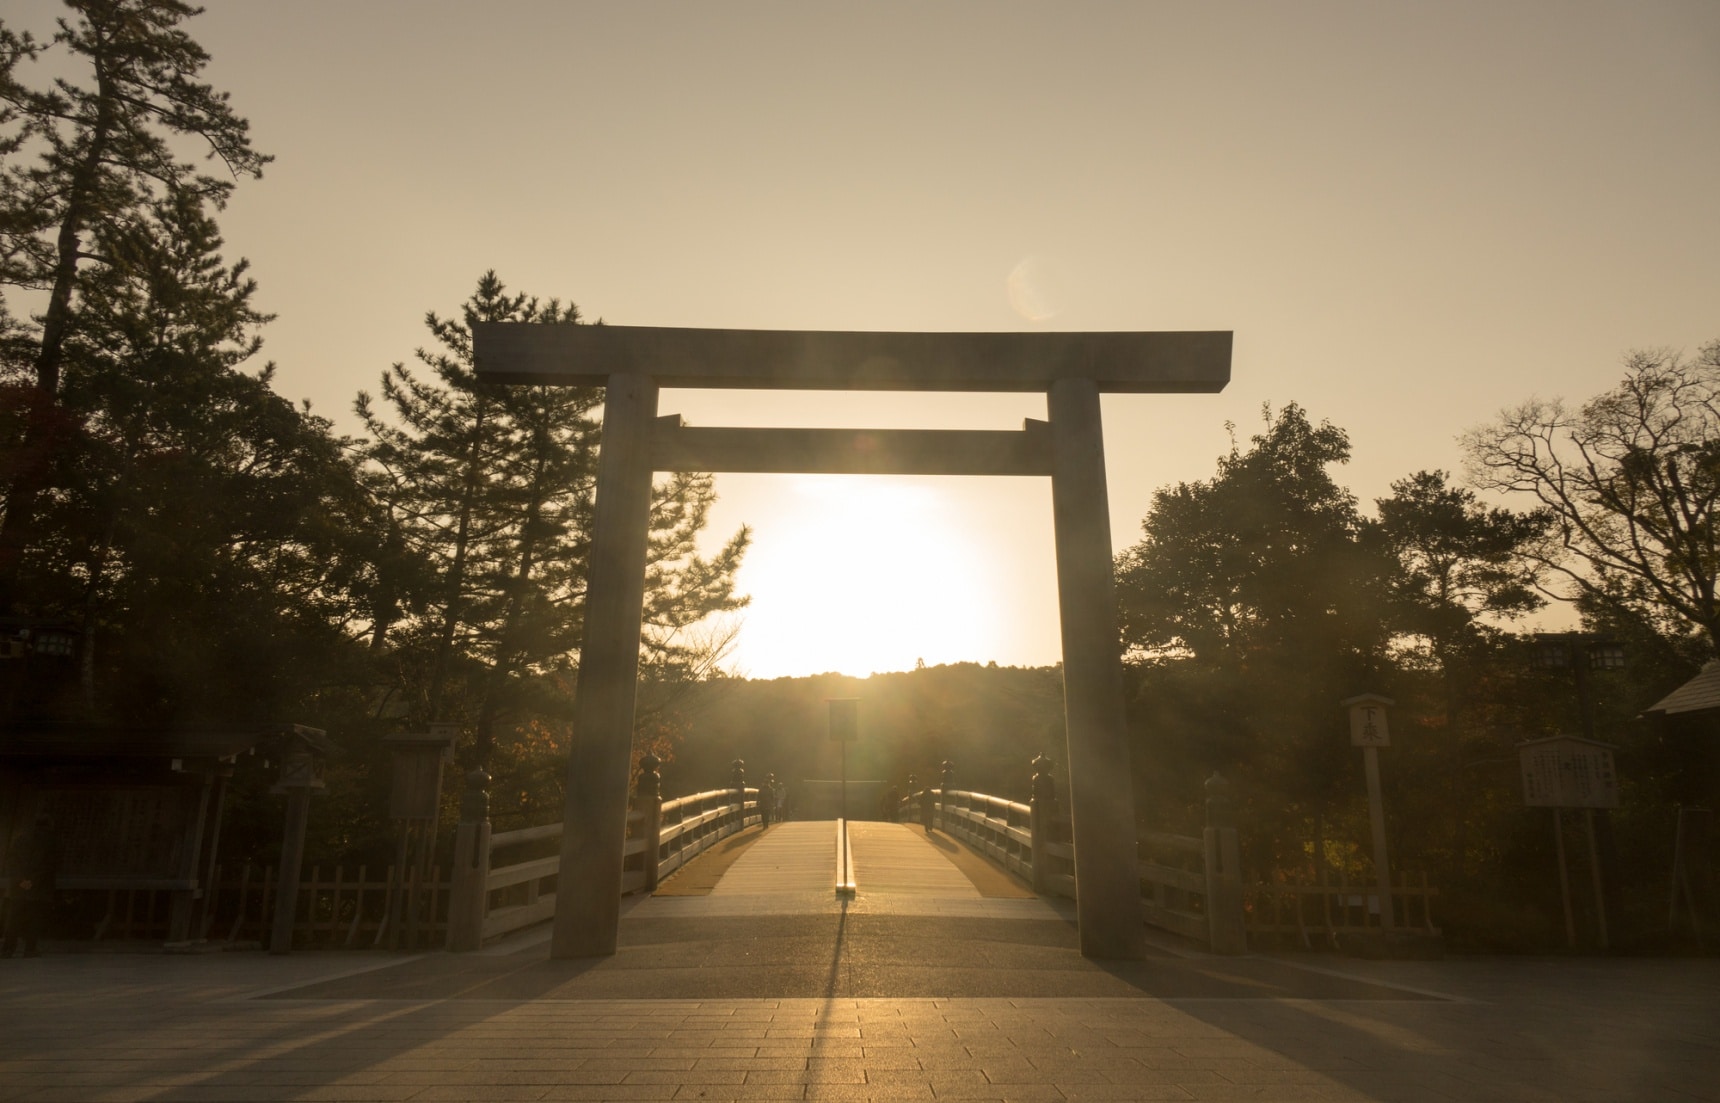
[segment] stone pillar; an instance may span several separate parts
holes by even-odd
[[[1239,844],[1229,783],[1216,772],[1205,783],[1207,824],[1203,835],[1205,864],[1206,896],[1210,948],[1216,953],[1239,954],[1248,952],[1244,912],[1244,896],[1240,868]]]
[[[617,945],[629,791],[629,777],[652,484],[650,437],[657,410],[658,388],[652,379],[632,374],[610,375],[606,388],[584,626],[572,725],[575,736],[569,755],[560,868],[551,956],[558,959],[612,955]]]
[[[279,782],[271,791],[288,797],[281,861],[277,876],[275,908],[270,930],[269,953],[279,955],[289,953],[291,949],[297,897],[301,876],[310,797],[324,788],[313,755],[308,749],[297,747],[286,751]]]
[[[1052,775],[1053,763],[1042,754],[1032,761],[1033,770],[1030,822],[1032,883],[1034,890],[1042,895],[1048,892],[1049,856],[1046,847],[1053,839],[1056,806],[1055,783]]]
[[[1053,450],[1052,491],[1064,674],[1068,764],[1080,947],[1085,957],[1122,959],[1141,958],[1145,951],[1129,748],[1126,728],[1099,392],[1091,379],[1065,378],[1053,383],[1048,398]]]
[[[467,773],[460,803],[460,821],[457,829],[451,878],[446,949],[455,952],[469,952],[482,948],[484,923],[487,917],[488,881],[491,863],[491,825],[488,818],[490,775],[480,767]]]
[[[644,890],[648,893],[655,891],[659,883],[659,873],[662,821],[660,760],[654,755],[647,752],[640,757],[640,770],[635,789],[635,806],[644,816],[642,831],[645,848],[643,856]]]
[[[191,941],[194,908],[206,891],[200,876],[202,844],[209,822],[210,807],[214,790],[214,769],[204,769],[201,774],[197,811],[190,829],[183,837],[178,876],[190,882],[196,887],[172,891],[170,895],[169,928],[167,942],[171,944],[185,944]]]

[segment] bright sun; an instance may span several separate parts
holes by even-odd
[[[945,490],[934,480],[856,476],[783,476],[783,497],[793,505],[793,525],[759,535],[737,578],[742,591],[754,597],[744,614],[749,673],[765,677],[835,671],[855,675],[912,668],[919,658],[930,664],[974,659],[992,651],[998,627],[994,610],[999,597],[989,564],[987,533],[965,532]]]

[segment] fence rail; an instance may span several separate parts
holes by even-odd
[[[1033,859],[1034,841],[1031,827],[1032,809],[1030,805],[985,794],[958,790],[941,791],[938,801],[942,826],[946,832],[961,839],[999,865],[1031,883],[1033,879]]]
[[[299,881],[291,944],[303,948],[368,948],[380,944],[388,930],[390,890],[399,888],[392,865],[373,878],[370,866],[318,865]],[[273,866],[244,863],[237,869],[218,865],[192,932],[195,940],[233,944],[269,943],[278,888],[278,870]],[[104,912],[95,922],[91,936],[94,941],[168,941],[171,929],[171,891],[147,886],[107,889]],[[404,948],[423,949],[440,946],[446,937],[449,884],[439,867],[432,867],[426,878],[411,870],[404,884],[407,892],[418,894],[419,904],[413,931],[401,933],[398,944]]]
[[[448,950],[474,950],[503,935],[554,918],[560,855],[502,859],[500,855],[531,844],[558,845],[564,827],[558,823],[493,834],[487,821],[487,795],[469,789],[457,835],[446,937]],[[725,837],[762,820],[758,789],[739,784],[662,801],[654,763],[646,768],[628,814],[620,890],[624,894],[654,890],[659,882]]]
[[[1138,878],[1143,922],[1201,942],[1219,953],[1246,953],[1243,893],[1239,870],[1239,851],[1235,828],[1220,821],[1197,837],[1148,832],[1138,839]],[[1032,884],[1039,893],[1075,898],[1074,851],[1068,821],[1055,817],[1047,761],[1036,761],[1035,803],[1027,804],[988,794],[947,788],[922,790],[905,797],[896,808],[898,817],[919,815]],[[1219,821],[1228,815],[1228,797],[1208,787]]]
[[[1337,884],[1302,884],[1294,883],[1256,884],[1249,887],[1246,916],[1250,936],[1294,936],[1304,948],[1313,948],[1315,938],[1336,949],[1341,935],[1381,931],[1378,891],[1374,882],[1352,886],[1341,872]],[[1439,937],[1443,931],[1433,920],[1433,900],[1440,892],[1429,884],[1425,871],[1415,879],[1405,872],[1390,889],[1397,929]]]
[[[307,947],[393,946],[403,948],[478,949],[484,942],[554,917],[559,863],[560,823],[491,834],[487,820],[462,815],[452,872],[409,870],[403,882],[392,865],[374,879],[368,867],[314,867],[299,884],[292,942]],[[1139,886],[1143,921],[1198,941],[1221,953],[1245,953],[1249,943],[1292,937],[1310,949],[1317,939],[1336,947],[1342,935],[1381,929],[1376,887],[1350,885],[1341,872],[1336,883],[1243,883],[1236,836],[1221,778],[1208,783],[1209,825],[1199,837],[1147,831],[1138,838]],[[1074,854],[1067,821],[1057,818],[1044,772],[1036,776],[1033,804],[950,787],[913,792],[896,807],[897,818],[923,816],[1047,895],[1075,896]],[[644,774],[628,818],[621,892],[653,891],[660,880],[733,833],[761,821],[760,790],[739,785],[661,801],[653,769]],[[244,864],[236,874],[216,868],[208,899],[199,903],[195,937],[232,943],[269,942],[278,886],[274,868]],[[143,884],[107,890],[107,911],[95,926],[95,939],[165,938],[169,929],[170,889]],[[1438,890],[1405,874],[1391,890],[1398,929],[1440,936],[1432,911]],[[396,901],[391,922],[390,892],[404,893],[405,908]],[[487,811],[487,797],[472,806]]]

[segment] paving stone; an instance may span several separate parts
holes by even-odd
[[[539,933],[475,955],[347,953],[49,956],[0,972],[0,1102],[120,1103],[539,1099],[553,1101],[923,1101],[1234,1100],[1423,1103],[1556,1100],[1574,1103],[1675,1103],[1720,1099],[1720,961],[1448,958],[1438,962],[1365,962],[1302,954],[1220,959],[1166,949],[1147,962],[1097,964],[1078,958],[1067,912],[1040,901],[980,899],[952,912],[875,898],[844,913],[824,897],[779,899],[763,918],[722,907],[702,915],[697,898],[632,903],[622,926],[637,932],[633,959],[581,967],[549,961]],[[751,957],[752,965],[710,968],[700,962]],[[756,962],[778,952],[786,958],[777,974]]]

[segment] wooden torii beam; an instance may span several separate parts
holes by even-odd
[[[1101,393],[1213,393],[1230,379],[1230,332],[1104,333],[911,333],[729,330],[483,323],[473,326],[476,370],[488,382],[603,386],[605,398],[585,626],[579,666],[552,957],[573,958],[613,954],[616,950],[652,476],[656,470],[911,474],[1048,475],[1052,482],[1079,935],[1084,956],[1133,959],[1143,953],[1131,779],[1118,639],[1099,397]],[[970,431],[687,428],[678,417],[658,418],[658,394],[662,387],[752,389],[1039,392],[1047,394],[1049,420],[1027,422],[1020,432]]]

